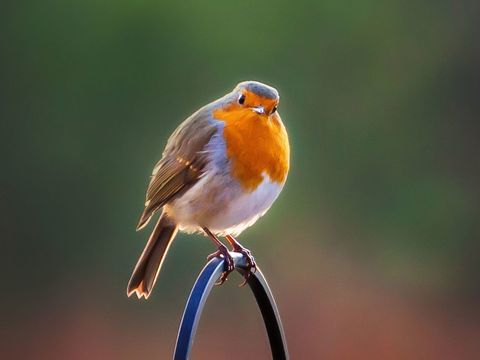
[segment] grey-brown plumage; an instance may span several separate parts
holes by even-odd
[[[170,138],[164,151],[162,159],[155,165],[152,175],[150,183],[147,189],[145,207],[136,230],[142,229],[148,223],[154,212],[161,208],[169,201],[192,186],[200,176],[207,161],[205,154],[202,151],[216,131],[215,126],[211,124],[209,114],[205,109],[201,109],[180,125]]]
[[[164,151],[162,159],[154,167],[150,183],[147,189],[145,207],[136,230],[144,228],[156,211],[160,210],[169,202],[190,188],[200,177],[207,162],[206,155],[202,152],[216,130],[215,126],[211,124],[209,113],[206,109],[201,109],[180,125],[170,138]],[[139,298],[143,297],[148,298],[155,282],[169,247],[177,232],[178,227],[166,214],[162,214],[159,219],[135,267],[127,288],[128,297],[135,292]]]

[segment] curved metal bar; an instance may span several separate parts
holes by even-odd
[[[184,360],[189,359],[190,353],[194,340],[200,317],[207,299],[215,283],[222,274],[224,267],[224,259],[216,257],[209,261],[198,277],[193,287],[186,305],[178,333],[174,356],[174,360]],[[251,274],[248,283],[255,297],[263,317],[269,339],[273,359],[288,359],[288,353],[285,336],[276,304],[265,278],[258,267],[256,272]],[[243,275],[246,270],[246,260],[243,255],[239,253],[231,252],[231,255],[234,260],[236,270]]]

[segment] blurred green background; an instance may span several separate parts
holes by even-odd
[[[248,1],[68,1],[4,1],[0,17],[2,165],[0,215],[2,234],[2,319],[0,347],[1,359],[170,359],[185,299],[212,246],[200,236],[179,236],[170,251],[154,292],[148,303],[126,298],[125,287],[149,231],[135,233],[149,176],[171,131],[190,113],[232,89],[238,81],[254,79],[276,86],[281,95],[280,111],[291,136],[292,168],[285,190],[269,214],[239,238],[253,253],[272,285],[283,319],[292,359],[480,359],[480,237],[479,96],[480,92],[479,1],[467,1]],[[260,315],[247,288],[235,288],[242,279],[236,274],[212,295],[202,319],[193,353],[193,359],[269,358],[269,350]]]

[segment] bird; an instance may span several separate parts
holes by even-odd
[[[154,167],[146,193],[145,205],[136,230],[142,230],[156,213],[160,213],[158,220],[136,264],[127,287],[128,298],[135,293],[139,299],[149,298],[166,255],[178,231],[189,233],[201,233],[212,241],[217,250],[207,257],[208,261],[216,256],[224,259],[224,270],[217,284],[222,284],[234,269],[234,263],[227,247],[219,238],[224,238],[235,252],[241,253],[246,257],[247,269],[243,285],[247,282],[249,274],[257,269],[251,251],[241,245],[235,238],[267,212],[284,187],[290,167],[290,146],[287,131],[278,112],[280,96],[275,88],[257,81],[245,81],[237,84],[233,90],[222,97],[204,106],[187,118],[172,134],[168,140],[161,158]]]

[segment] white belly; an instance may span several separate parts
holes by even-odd
[[[217,173],[205,176],[183,195],[166,206],[166,210],[172,218],[176,220],[181,230],[188,232],[200,231],[202,227],[207,227],[214,233],[223,236],[229,234],[234,236],[238,235],[244,230],[255,223],[260,217],[266,213],[280,193],[283,186],[272,182],[265,175],[264,180],[253,192],[245,192],[237,181],[231,179],[229,175]]]
[[[215,229],[226,229],[226,232],[233,235],[237,235],[247,228],[254,224],[257,220],[267,212],[280,193],[283,187],[279,184],[271,182],[267,176],[258,188],[252,192],[247,193],[243,193],[234,200],[230,205],[226,207],[225,211],[220,213],[212,227]]]

